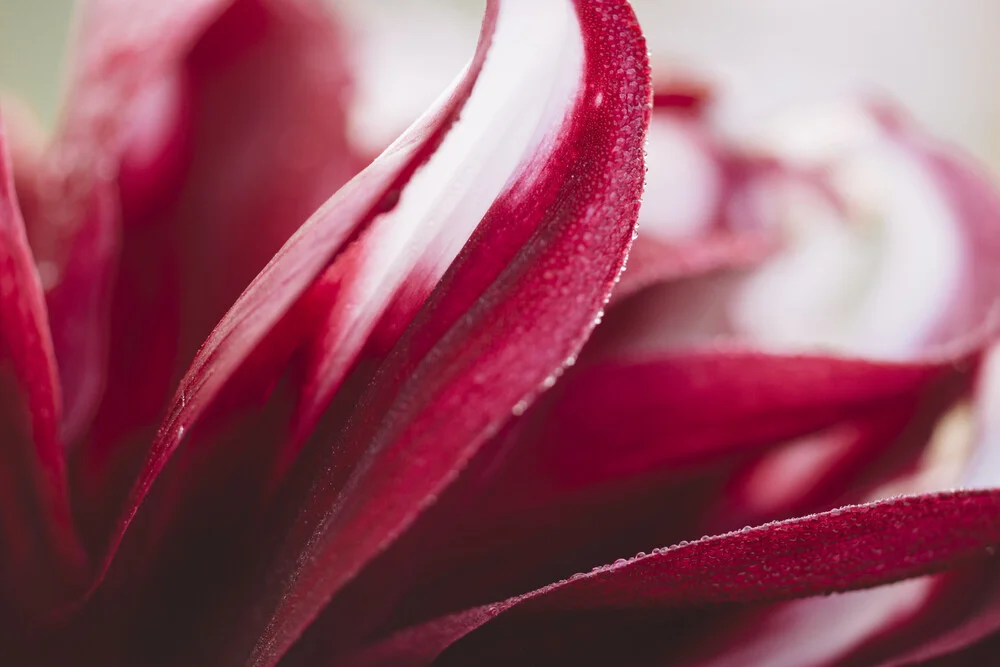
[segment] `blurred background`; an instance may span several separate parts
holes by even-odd
[[[657,72],[691,70],[709,76],[723,86],[721,120],[735,130],[756,125],[781,108],[796,102],[820,102],[850,94],[886,94],[899,101],[937,133],[960,143],[1000,173],[1000,68],[1000,2],[990,0],[634,0],[634,5],[646,32]],[[359,103],[355,115],[357,134],[376,147],[420,112],[454,76],[473,49],[483,4],[482,0],[329,0],[348,16],[359,71]],[[0,0],[0,89],[25,97],[48,124],[57,114],[60,80],[71,20],[72,0]]]

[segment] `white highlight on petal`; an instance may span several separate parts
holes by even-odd
[[[849,154],[880,137],[881,130],[876,120],[862,106],[853,103],[835,102],[795,110],[778,116],[748,141],[750,147],[778,156],[799,167],[821,167],[838,158]]]
[[[722,194],[722,177],[721,168],[698,132],[688,121],[654,114],[648,131],[646,187],[639,215],[641,233],[663,240],[691,238],[708,227]]]
[[[828,597],[809,598],[784,604],[768,615],[762,627],[756,628],[750,639],[734,648],[727,646],[716,658],[694,662],[700,667],[736,667],[746,665],[766,665],[770,667],[809,667],[833,664],[849,655],[851,651],[886,628],[903,621],[920,610],[932,593],[933,579],[919,578],[867,590],[855,591]]]
[[[334,354],[319,370],[318,396],[326,395],[338,382],[388,309],[398,304],[405,318],[427,297],[473,233],[494,201],[504,193],[517,196],[514,189],[544,164],[569,112],[574,108],[583,79],[584,54],[581,29],[572,3],[565,0],[508,0],[499,4],[495,30],[479,77],[457,120],[429,159],[407,182],[395,207],[374,219],[359,241],[360,262],[350,268],[338,298],[344,300],[342,319],[325,330],[323,346]],[[408,303],[396,304],[395,295],[405,292]]]
[[[518,1],[502,3],[494,40],[475,88],[456,123],[427,164],[412,177],[395,208],[375,221],[371,229],[372,261],[365,263],[364,279],[358,283],[360,303],[383,302],[385,293],[396,288],[417,263],[429,272],[428,281],[435,282],[448,267],[493,203],[522,170],[544,161],[547,138],[559,127],[572,105],[582,79],[583,53],[581,33],[572,5],[564,0]]]
[[[920,157],[908,151],[889,135],[871,133],[871,127],[846,114],[839,124],[828,118],[823,123],[788,124],[788,135],[784,139],[772,138],[778,154],[801,166],[827,166],[826,185],[842,200],[842,210],[819,191],[805,184],[774,187],[764,194],[777,209],[778,224],[787,237],[788,248],[747,280],[733,312],[735,327],[767,344],[782,347],[826,347],[845,352],[887,359],[905,359],[915,354],[931,335],[958,287],[964,251],[961,224],[941,187]],[[806,140],[810,136],[816,139],[811,147]]]
[[[345,15],[345,24],[352,28],[353,67],[357,74],[355,81],[356,98],[349,111],[350,131],[353,143],[374,154],[385,148],[409,125],[434,103],[437,93],[448,86],[456,71],[461,68],[476,45],[476,31],[486,4],[484,0],[464,0],[460,3],[414,2],[410,0],[354,0],[338,3],[338,10]]]

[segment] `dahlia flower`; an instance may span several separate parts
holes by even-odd
[[[473,59],[432,106],[371,162],[347,130],[354,83],[343,26],[311,0],[82,1],[63,115],[51,137],[41,139],[24,116],[5,105],[0,135],[0,613],[8,665],[274,665],[627,664],[748,665],[908,664],[946,656],[979,665],[1000,626],[995,549],[1000,537],[996,460],[1000,437],[1000,352],[993,352],[1000,298],[1000,199],[981,170],[888,104],[866,100],[786,118],[738,140],[717,129],[707,88],[660,77],[655,96],[642,32],[626,0],[490,0]]]

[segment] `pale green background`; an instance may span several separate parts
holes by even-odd
[[[64,58],[72,4],[72,0],[0,0],[0,89],[12,90],[27,98],[32,104],[47,120],[51,120],[56,108],[59,88],[58,81]]]

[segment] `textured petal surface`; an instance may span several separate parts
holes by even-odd
[[[827,147],[851,174],[838,176],[830,190],[814,173],[815,156],[790,161],[789,193],[810,192],[807,206],[835,215],[863,215],[847,206],[874,206],[887,228],[875,278],[852,322],[854,341],[776,337],[767,321],[744,318],[753,295],[740,287],[747,272],[709,289],[691,289],[697,279],[668,287],[674,294],[668,299],[640,295],[609,314],[608,325],[590,351],[599,362],[568,376],[528,429],[524,453],[505,452],[507,471],[495,499],[511,508],[522,502],[535,512],[482,514],[486,527],[474,526],[472,534],[531,535],[530,528],[510,530],[510,523],[545,524],[530,496],[551,501],[571,489],[591,493],[590,486],[698,463],[700,455],[723,458],[743,445],[778,448],[737,475],[725,491],[737,505],[754,495],[761,513],[750,502],[734,514],[756,523],[772,512],[787,516],[840,499],[878,492],[878,478],[902,474],[925,446],[939,416],[970,383],[977,356],[995,326],[994,313],[1000,288],[994,275],[998,213],[995,194],[978,171],[946,148],[926,139],[907,122],[877,113],[868,117],[858,165],[842,156],[843,145]],[[718,628],[731,627],[736,635],[717,655],[720,664],[739,664],[739,656],[796,664],[826,664],[859,649],[858,656],[884,656],[899,643],[898,628],[931,614],[934,604],[951,604],[944,591],[953,589],[951,574],[828,602],[820,598],[782,606],[757,606],[761,618],[781,629],[770,635],[765,625],[733,624],[737,616],[717,615]],[[589,648],[643,644],[617,627],[612,617],[631,618],[624,610],[646,605],[627,594],[604,609],[569,605],[563,610],[540,609],[477,634],[444,655],[443,663],[570,659],[601,664]],[[872,544],[872,554],[882,556],[894,548],[904,558],[897,564],[872,556],[870,573],[836,572],[827,583],[838,590],[868,586],[940,569],[972,567],[990,553],[993,529],[962,527],[952,536],[958,557],[946,546],[940,559],[926,568],[902,563],[913,553],[929,554],[906,543],[911,530],[918,540],[941,537],[949,522],[914,523],[894,536],[898,545]],[[713,588],[726,587],[727,575],[717,578],[717,562],[702,563],[704,598],[688,598],[684,591],[671,603],[640,612],[652,629],[672,622],[658,610],[697,608],[708,602],[764,600],[825,592],[805,581],[813,562],[802,554],[775,568],[807,591],[777,588],[747,597],[711,599]],[[905,225],[914,213],[905,197],[922,182],[921,214],[911,222],[939,240],[932,250],[942,256],[942,282],[926,285],[926,301],[903,294],[901,265],[932,249],[906,239],[918,231]],[[393,664],[412,648],[419,657],[424,639],[454,630],[479,612],[488,617],[489,605],[402,633],[367,657]],[[779,348],[817,349],[817,343],[863,354],[902,359],[897,363],[836,357],[734,352],[732,345],[705,345],[706,339],[735,334]],[[912,501],[970,522],[996,499],[988,494],[969,504],[958,496],[924,496]],[[606,619],[608,634],[590,641],[567,643],[566,638],[588,633],[580,614]],[[912,513],[890,503],[873,510],[872,526],[896,523]],[[439,585],[452,606],[463,597],[437,570],[425,593]],[[698,274],[666,256],[661,281]],[[538,568],[546,556],[505,559],[505,570]],[[826,623],[835,638],[821,646],[809,640],[810,629]],[[799,289],[794,262],[781,267],[781,279],[790,282],[784,296]],[[838,567],[855,554],[855,537],[839,552],[826,554]],[[565,518],[550,530],[568,533],[566,507],[555,504],[545,513]],[[479,568],[488,567],[503,550],[494,543],[494,556],[474,554]],[[871,622],[860,625],[838,621],[865,609]],[[717,314],[703,312],[734,297],[735,309]],[[909,300],[880,314],[875,304],[894,298]],[[834,544],[843,529],[837,518],[825,540]],[[787,321],[803,305],[793,299],[785,301]],[[689,493],[688,513],[700,513],[698,497]],[[864,190],[866,179],[881,180],[884,189]],[[471,588],[489,589],[478,584],[495,576],[484,570]],[[982,535],[987,541],[967,549],[962,542]],[[632,449],[631,444],[656,441],[664,446]],[[738,578],[751,583],[749,559]],[[815,432],[814,443],[788,441]],[[973,619],[969,625],[982,633],[989,625]],[[539,533],[537,552],[552,548]],[[432,660],[442,643],[414,663]],[[692,663],[708,660],[703,652],[688,655]],[[492,506],[469,498],[476,512]],[[888,201],[871,201],[874,192],[888,194]],[[789,391],[781,399],[766,387]],[[607,530],[595,515],[594,531]],[[786,536],[776,529],[774,548]],[[635,505],[645,521],[656,519]],[[454,530],[468,530],[471,524],[458,522]],[[758,182],[765,192],[773,186],[765,179]],[[901,321],[911,328],[896,336]],[[756,399],[766,412],[755,413]],[[562,439],[563,427],[574,436]],[[786,216],[793,209],[771,211]],[[455,566],[461,557],[445,560]]]
[[[577,73],[579,90],[563,108],[549,152],[526,156],[529,167],[508,185],[381,369],[348,430],[308,496],[283,551],[276,585],[266,599],[278,602],[250,663],[273,665],[332,596],[393,541],[450,482],[483,441],[526,404],[580,347],[609,293],[631,239],[641,185],[641,148],[650,97],[643,42],[630,10],[622,3],[552,3],[542,15],[569,22],[566,39],[582,41],[584,59]],[[502,54],[518,30],[518,20],[541,9],[513,2],[499,5],[498,28],[490,48]],[[360,454],[358,466],[344,471],[342,462]]]
[[[938,363],[894,364],[855,359],[817,356],[775,356],[757,351],[732,347],[728,350],[714,349],[695,350],[632,363],[608,362],[583,369],[572,377],[561,390],[539,438],[540,473],[561,477],[566,484],[583,485],[654,470],[704,462],[741,448],[765,446],[818,431],[869,414],[890,410],[894,404],[911,403],[961,375],[960,363],[950,359]]]
[[[559,610],[627,609],[788,598],[861,588],[935,571],[983,553],[1000,539],[1000,505],[994,492],[958,492],[949,494],[894,499],[866,506],[845,507],[836,511],[709,538],[601,568],[520,597],[468,611],[403,632],[358,658],[356,664],[428,664],[456,640],[489,622],[504,623],[520,614],[537,616]],[[498,656],[486,633],[478,646],[473,636],[457,649],[466,661]],[[508,646],[506,657],[532,657],[531,646]]]

